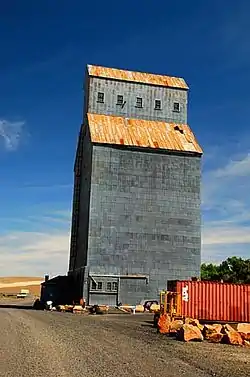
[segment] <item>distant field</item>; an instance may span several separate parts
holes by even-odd
[[[45,279],[42,277],[34,277],[30,276],[28,277],[0,277],[0,285],[3,284],[13,283],[20,282],[37,281],[42,281]]]
[[[44,279],[40,277],[0,277],[0,293],[8,293],[8,294],[21,292],[19,291],[22,289],[29,289],[30,293],[34,295],[40,295],[40,285],[41,283]]]

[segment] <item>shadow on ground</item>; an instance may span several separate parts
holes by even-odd
[[[33,305],[27,305],[13,304],[9,304],[5,303],[7,304],[0,304],[0,308],[13,309],[24,309],[29,310],[33,309]]]
[[[141,324],[142,327],[151,327],[151,328],[155,326],[152,324]]]

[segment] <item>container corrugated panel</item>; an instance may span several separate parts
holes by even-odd
[[[89,75],[97,77],[109,78],[119,80],[149,84],[153,85],[184,89],[188,89],[188,86],[183,78],[154,74],[142,72],[138,72],[118,69],[92,65],[88,65],[87,67]]]
[[[176,282],[169,282],[168,289],[176,291],[181,294],[181,301],[182,315],[194,318],[201,320],[235,322],[250,322],[250,285],[242,284],[234,284],[214,282],[198,281],[180,281]]]
[[[166,123],[166,122],[135,119],[130,119],[117,116],[113,116],[100,114],[93,114],[87,113],[90,132],[92,142],[97,143],[120,145],[135,146],[158,149],[163,149],[167,150],[191,152],[202,154],[202,150],[189,126],[185,124]]]

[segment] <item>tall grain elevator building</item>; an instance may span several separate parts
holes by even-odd
[[[144,299],[157,299],[160,290],[166,288],[168,280],[189,278],[200,275],[201,230],[200,205],[201,163],[202,151],[187,123],[188,86],[182,78],[121,70],[89,65],[86,70],[84,112],[83,123],[80,131],[74,170],[74,190],[69,275],[74,277],[78,289],[77,294],[86,298],[89,304],[135,304]]]

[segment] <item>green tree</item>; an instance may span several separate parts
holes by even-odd
[[[217,281],[221,279],[219,277],[218,266],[214,264],[207,264],[203,263],[201,266],[201,279],[204,280],[210,280]]]
[[[239,283],[250,283],[250,259],[245,259],[238,257],[234,256],[228,258],[219,265],[211,264],[207,264],[203,263],[201,266],[201,280],[219,281],[223,280],[224,282]]]

